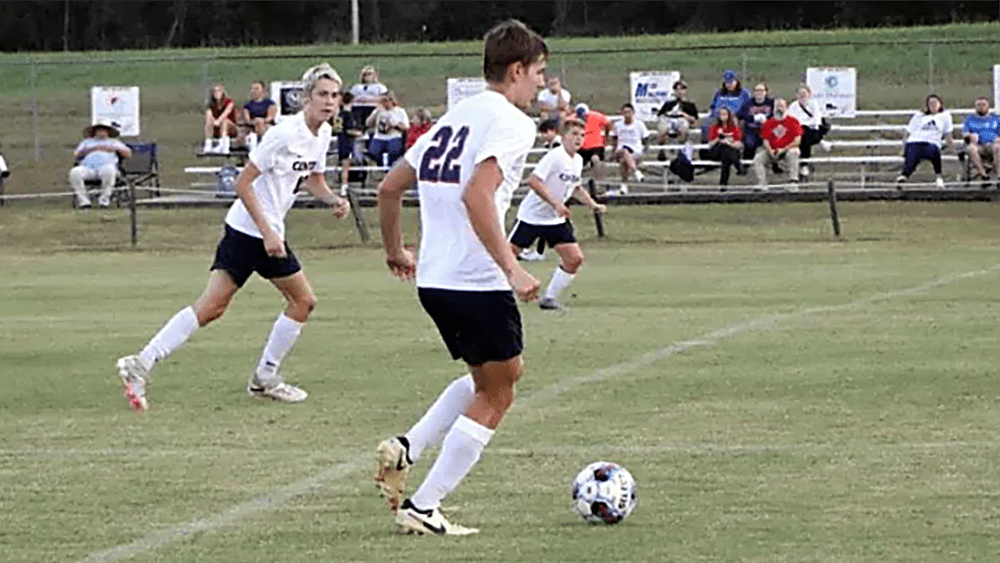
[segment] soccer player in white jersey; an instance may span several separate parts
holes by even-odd
[[[285,382],[278,369],[293,346],[316,303],[316,296],[297,259],[285,240],[284,219],[295,200],[299,185],[333,208],[333,215],[341,219],[349,213],[349,202],[331,192],[325,180],[325,160],[331,137],[331,128],[327,121],[338,113],[341,80],[336,71],[325,63],[308,69],[303,77],[305,102],[303,111],[273,126],[249,155],[249,161],[236,181],[237,198],[225,218],[225,233],[217,248],[207,286],[196,302],[176,313],[139,353],[118,359],[117,366],[125,387],[125,394],[135,411],[147,409],[146,385],[151,370],[190,337],[195,331],[221,316],[234,295],[254,272],[269,280],[287,300],[287,306],[275,322],[257,367],[251,376],[247,388],[250,395],[291,403],[305,401],[306,392]]]
[[[536,239],[542,239],[560,255],[561,263],[556,267],[544,296],[539,303],[542,309],[552,310],[561,308],[558,302],[559,295],[571,283],[583,262],[584,256],[575,237],[566,202],[574,196],[594,211],[603,213],[606,207],[595,202],[580,184],[583,162],[582,158],[577,152],[583,140],[585,128],[583,123],[574,119],[567,119],[562,126],[562,145],[551,150],[541,159],[529,178],[530,191],[518,208],[517,219],[509,238],[514,254],[532,246]]]
[[[410,431],[379,444],[376,480],[403,530],[420,534],[463,535],[478,531],[449,523],[438,510],[441,502],[469,473],[513,402],[514,386],[524,371],[521,355],[524,339],[515,297],[526,302],[534,299],[541,283],[520,267],[505,238],[504,218],[536,134],[533,121],[519,109],[528,106],[544,83],[543,71],[548,51],[543,39],[520,22],[512,20],[495,25],[484,37],[484,75],[488,89],[452,107],[406,154],[403,161],[387,174],[379,189],[382,235],[388,268],[402,280],[415,276],[419,299],[439,330],[452,357],[466,362],[472,373],[454,380]],[[403,246],[400,227],[401,195],[417,183],[422,231],[418,264]],[[419,489],[400,503],[407,471],[428,447],[440,446],[440,452]]]

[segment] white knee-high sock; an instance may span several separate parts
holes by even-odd
[[[425,448],[441,445],[446,433],[455,423],[459,416],[463,414],[471,403],[475,393],[475,387],[471,373],[467,374],[450,383],[422,417],[405,435],[409,443],[408,456],[410,461],[415,463]]]
[[[438,457],[423,482],[410,500],[418,508],[427,510],[438,507],[443,499],[455,489],[478,461],[483,450],[495,432],[463,415],[458,418],[445,437]]]
[[[562,291],[567,287],[568,287],[575,277],[575,274],[567,273],[561,266],[557,266],[547,287],[545,297],[549,299],[557,300]]]
[[[274,324],[257,367],[257,378],[259,383],[266,383],[277,374],[278,367],[293,347],[299,336],[304,325],[292,319],[281,313]]]
[[[186,341],[199,327],[197,316],[193,308],[189,306],[176,313],[166,324],[150,341],[139,354],[142,360],[147,366],[151,367],[159,361],[164,359]]]

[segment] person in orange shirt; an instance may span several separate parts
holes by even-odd
[[[578,152],[583,159],[584,165],[590,164],[594,172],[594,178],[599,181],[603,179],[603,171],[599,163],[605,159],[605,150],[606,136],[610,134],[611,122],[607,116],[599,112],[592,110],[583,102],[574,107],[577,117],[585,122],[585,132],[583,142]]]

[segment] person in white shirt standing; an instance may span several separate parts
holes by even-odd
[[[387,439],[378,446],[376,481],[402,529],[417,534],[462,535],[478,531],[449,523],[440,512],[440,502],[459,485],[477,461],[513,402],[514,386],[523,373],[523,333],[516,298],[526,302],[535,299],[541,284],[520,266],[505,239],[503,219],[522,176],[525,159],[535,140],[534,121],[523,113],[543,84],[548,50],[543,39],[519,21],[510,20],[494,26],[484,37],[484,74],[486,90],[453,106],[406,154],[403,160],[389,172],[379,187],[378,200],[386,262],[393,274],[407,281],[415,275],[420,302],[435,323],[453,359],[465,361],[472,373],[452,382],[418,422],[404,435]],[[419,193],[421,230],[418,264],[402,245],[400,218],[402,194],[416,183]],[[418,490],[400,503],[409,467],[418,461],[423,450],[440,445],[440,453]]]
[[[287,306],[275,322],[260,359],[247,385],[249,395],[297,404],[307,398],[306,392],[285,382],[279,371],[280,365],[295,343],[317,300],[310,283],[285,239],[284,219],[295,200],[300,185],[318,199],[334,208],[333,215],[342,219],[349,211],[348,201],[331,192],[325,180],[325,160],[331,137],[329,121],[338,111],[341,80],[337,72],[326,63],[307,69],[303,77],[305,102],[303,111],[275,125],[249,155],[249,161],[236,181],[237,198],[225,218],[225,233],[217,248],[206,289],[196,302],[176,313],[139,353],[118,359],[117,366],[125,387],[125,395],[135,411],[147,410],[146,385],[151,370],[198,330],[223,314],[235,294],[254,272],[269,280],[287,300]]]
[[[532,245],[536,239],[542,239],[561,256],[561,262],[556,268],[544,295],[539,304],[542,309],[553,310],[560,308],[558,297],[572,282],[584,260],[584,256],[575,237],[566,202],[573,196],[596,212],[603,213],[606,206],[594,202],[580,183],[583,164],[582,157],[576,153],[583,141],[585,125],[581,122],[571,118],[562,124],[562,145],[553,149],[542,158],[529,178],[530,191],[518,207],[517,220],[509,238],[513,252],[517,254]]]
[[[634,107],[629,102],[620,107],[623,119],[614,123],[612,136],[616,137],[616,146],[613,159],[619,163],[622,181],[621,193],[627,193],[628,189],[627,180],[634,175],[637,182],[642,182],[643,176],[638,167],[644,147],[645,140],[651,134],[642,121],[636,120]]]
[[[914,115],[907,126],[908,136],[904,146],[904,165],[901,175],[897,177],[896,182],[901,185],[910,177],[921,160],[930,160],[936,176],[935,183],[940,190],[945,187],[942,175],[941,152],[942,140],[946,139],[950,149],[954,150],[952,134],[953,130],[952,116],[949,111],[944,111],[942,99],[934,94],[930,94],[925,101],[925,110]]]
[[[542,120],[553,119],[560,120],[564,117],[569,114],[570,110],[571,95],[570,91],[562,87],[560,78],[553,76],[548,79],[547,84],[547,88],[538,93],[537,100],[537,104],[540,110],[540,117]]]
[[[85,180],[101,179],[101,190],[98,202],[101,207],[109,207],[110,200],[117,177],[119,158],[130,158],[132,154],[128,146],[118,140],[119,131],[111,121],[102,119],[84,130],[85,138],[75,149],[74,156],[80,160],[78,165],[70,169],[69,182],[76,195],[78,208],[84,209],[92,207],[86,191]]]

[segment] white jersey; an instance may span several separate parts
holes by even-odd
[[[514,189],[519,185],[526,156],[535,141],[535,126],[533,120],[495,91],[487,90],[462,101],[440,118],[436,123],[405,155],[405,161],[417,172],[422,235],[420,244],[416,283],[418,287],[470,291],[511,290],[505,275],[474,232],[462,196],[476,165],[494,157],[504,177],[496,193],[495,201],[501,232]]]
[[[617,137],[616,150],[627,147],[636,155],[641,154],[643,150],[643,141],[650,133],[643,122],[635,118],[631,124],[626,124],[624,120],[616,121],[613,126],[614,135]]]
[[[950,113],[945,111],[934,114],[926,114],[922,112],[915,114],[911,119],[908,125],[909,136],[906,143],[919,142],[931,143],[939,148],[942,146],[942,140],[943,136],[952,134],[953,128],[952,117]]]
[[[306,125],[304,114],[300,112],[290,118],[283,120],[269,129],[255,149],[249,153],[249,159],[262,173],[252,184],[252,191],[263,211],[265,222],[284,240],[284,218],[294,202],[299,181],[312,173],[325,173],[326,153],[331,141],[331,126],[327,123],[322,123],[317,135],[313,135]],[[241,232],[259,238],[263,236],[242,201],[238,198],[230,208],[225,220],[228,225]]]
[[[575,187],[580,184],[583,164],[583,159],[579,154],[575,154],[571,157],[564,147],[556,147],[545,155],[539,162],[532,175],[537,176],[548,189],[550,194],[555,200],[565,203],[573,194]],[[559,216],[554,207],[541,198],[535,191],[529,189],[528,195],[522,200],[517,213],[517,220],[534,225],[557,225],[565,222],[566,218]]]

